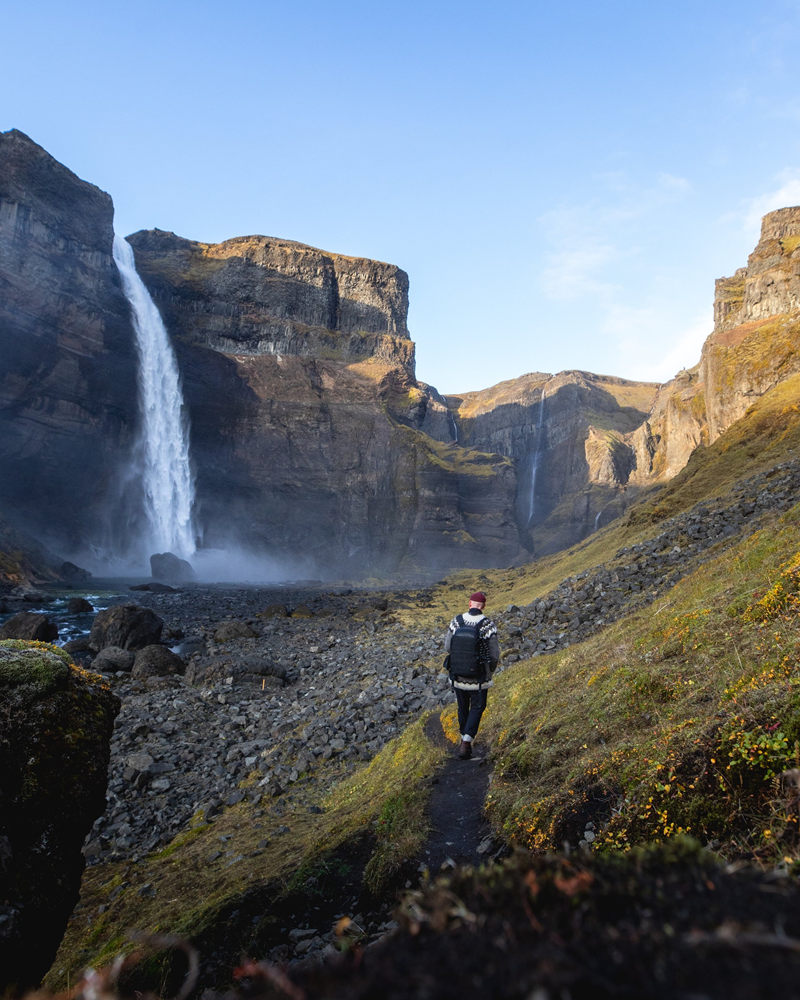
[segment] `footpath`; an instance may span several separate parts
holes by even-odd
[[[446,738],[438,714],[432,714],[425,726],[426,736],[435,744],[447,750],[448,756],[444,765],[435,778],[428,810],[432,830],[420,854],[420,868],[427,867],[432,876],[455,866],[475,865],[486,859],[493,845],[489,824],[484,817],[483,806],[489,784],[490,770],[486,746],[476,741],[472,759],[464,761],[457,757],[455,745]]]

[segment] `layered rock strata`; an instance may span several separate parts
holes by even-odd
[[[62,552],[76,551],[91,540],[101,543],[98,533],[98,502],[117,493],[121,479],[120,455],[126,451],[136,413],[136,366],[128,309],[112,258],[113,208],[110,196],[80,179],[19,131],[0,133],[0,467],[0,510],[46,542],[55,542]]]
[[[536,555],[557,551],[612,520],[626,508],[636,494],[626,488],[636,460],[626,440],[646,420],[656,398],[658,384],[637,382],[578,371],[569,371],[554,375],[532,373],[485,390],[446,397],[457,423],[459,439],[466,447],[498,452],[514,461],[517,472],[516,521],[529,549]]]
[[[322,251],[300,243],[255,235],[208,245],[154,229],[131,236],[138,268],[166,321],[177,354],[191,423],[191,445],[197,484],[197,518],[205,545],[270,555],[287,575],[385,573],[507,563],[558,550],[603,526],[624,511],[639,490],[675,476],[696,447],[712,442],[761,395],[800,368],[800,207],[769,213],[749,265],[717,283],[714,331],[704,346],[700,363],[662,386],[581,372],[533,373],[480,392],[444,397],[414,376],[414,347],[407,330],[408,277],[394,265]],[[134,443],[138,434],[137,363],[130,314],[111,255],[113,208],[109,196],[79,179],[19,131],[0,134],[0,462],[0,527],[0,585],[58,579],[59,557],[91,549],[121,552],[143,517]],[[44,545],[14,546],[22,525]]]
[[[703,345],[700,362],[663,385],[640,383],[579,372],[562,372],[557,377],[535,372],[479,392],[448,396],[447,400],[459,429],[459,441],[482,450],[494,450],[513,459],[519,476],[515,513],[522,534],[536,555],[555,551],[587,535],[622,513],[641,488],[665,482],[682,470],[697,447],[712,443],[770,389],[800,370],[800,207],[780,209],[763,217],[761,237],[745,268],[715,283],[714,330]]]
[[[174,336],[191,423],[191,439],[205,543],[219,548],[232,544],[269,553],[297,569],[298,561],[338,575],[475,564],[502,565],[517,555],[520,543],[512,512],[516,483],[514,465],[500,456],[476,453],[454,446],[454,429],[444,398],[414,377],[414,348],[406,333],[407,276],[395,266],[324,253],[299,244],[257,236],[216,245],[198,244],[156,231],[131,236],[138,268]]]
[[[414,379],[414,345],[406,328],[408,278],[394,265],[328,253],[298,243],[256,236],[210,246],[152,230],[132,236],[138,268],[163,314],[175,344],[192,424],[192,455],[197,474],[198,520],[206,545],[231,547],[274,557],[289,574],[319,569],[339,575],[510,561],[520,547],[511,511],[516,486],[513,465],[499,456],[476,455],[451,447],[453,428],[447,406],[436,390]],[[20,132],[0,135],[0,461],[7,473],[0,482],[0,508],[61,554],[90,549],[121,552],[143,516],[134,445],[138,432],[137,365],[130,315],[112,258],[113,208],[109,196],[79,179]],[[8,557],[0,566],[11,582],[20,582],[20,561]]]

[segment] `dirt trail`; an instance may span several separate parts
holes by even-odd
[[[430,740],[448,751],[446,763],[435,780],[429,807],[431,833],[420,854],[421,863],[427,865],[432,875],[438,873],[443,866],[477,864],[488,857],[488,852],[478,853],[478,847],[490,837],[490,827],[483,815],[483,805],[489,784],[490,768],[487,748],[477,742],[473,756],[468,762],[458,759],[456,746],[445,737],[438,714],[433,716],[426,722],[425,731]]]

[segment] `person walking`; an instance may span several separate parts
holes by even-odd
[[[477,734],[482,714],[486,707],[488,690],[493,684],[492,677],[499,660],[499,642],[495,623],[483,614],[487,596],[482,592],[475,592],[470,596],[468,612],[458,615],[451,621],[445,638],[446,664],[456,694],[461,741],[458,754],[461,759],[469,759],[472,755],[472,744]]]

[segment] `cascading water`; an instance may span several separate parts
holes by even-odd
[[[544,408],[546,396],[546,391],[543,386],[541,395],[536,435],[536,440],[531,473],[530,494],[528,524],[530,527],[535,511],[535,496],[536,480],[541,450],[542,434],[544,414]]]
[[[458,430],[456,422],[452,411],[448,411],[450,415],[453,433],[453,438],[455,443],[458,444]]]
[[[114,236],[113,256],[121,277],[123,289],[132,309],[139,359],[139,388],[142,417],[141,449],[144,502],[149,531],[146,541],[150,553],[169,551],[184,559],[195,553],[196,542],[193,518],[194,484],[189,455],[189,436],[177,363],[160,313],[136,270],[133,249],[122,237]]]

